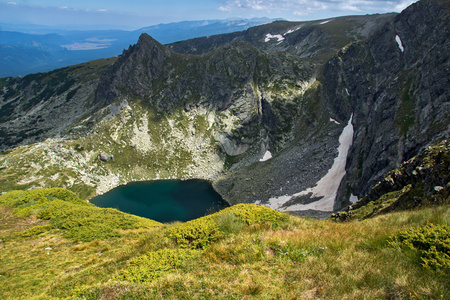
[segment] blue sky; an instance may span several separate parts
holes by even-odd
[[[394,12],[399,12],[416,0],[277,0],[164,0],[160,1],[152,0],[129,0],[125,1],[111,0],[0,0],[0,23],[48,25],[65,27],[70,28],[80,26],[85,28],[99,26],[112,28],[133,29],[151,25],[189,20],[203,20],[237,18],[267,17],[272,18],[282,18],[293,21],[314,20],[346,15],[355,15]]]

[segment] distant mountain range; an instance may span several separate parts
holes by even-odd
[[[44,27],[34,27],[30,25],[16,26],[5,24],[0,24],[0,77],[15,76],[47,71],[100,58],[105,58],[120,55],[124,49],[128,48],[130,44],[134,44],[142,33],[146,33],[154,37],[163,44],[199,37],[245,30],[253,26],[269,23],[275,20],[266,18],[256,18],[252,19],[214,20],[188,21],[150,26],[133,31],[115,30],[82,30],[78,31]]]

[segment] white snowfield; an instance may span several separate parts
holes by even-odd
[[[352,194],[351,195],[349,200],[352,204],[357,202],[359,200],[358,197]]]
[[[395,39],[398,45],[398,46],[402,53],[403,51],[404,53],[404,48],[402,44],[402,42],[399,36],[397,34],[395,38]]]
[[[304,26],[302,25],[299,26],[293,29],[288,30],[287,32],[282,35],[285,36],[294,32],[302,28]]]
[[[295,194],[282,196],[278,197],[270,198],[268,203],[264,205],[280,211],[298,211],[311,210],[324,211],[328,212],[333,211],[334,204],[339,186],[347,170],[345,170],[348,153],[353,141],[353,135],[354,131],[352,123],[353,114],[343,130],[339,138],[338,156],[336,157],[332,166],[326,175],[317,182],[315,186]],[[305,196],[312,193],[311,197],[321,198],[320,200],[307,204],[295,204],[284,208],[283,205],[294,197]]]
[[[277,42],[281,42],[285,39],[281,34],[275,35],[273,35],[269,33],[267,34],[266,35],[265,42],[269,42],[272,39],[276,39],[279,41]]]
[[[287,32],[281,35],[282,34],[273,35],[269,33],[267,35],[266,33],[265,42],[268,42],[272,39],[277,39],[278,43],[280,43],[285,40],[285,36],[294,32],[302,28],[302,25],[292,29],[288,30]]]
[[[263,157],[263,158],[260,159],[260,162],[263,162],[268,160],[272,158],[272,155],[270,151],[266,151]]]
[[[326,20],[319,23],[319,25],[322,25],[330,22],[334,20],[335,19],[328,19],[330,20]]]
[[[290,29],[292,30],[289,30],[285,33],[282,35],[285,36],[286,35],[294,32],[294,30]]]
[[[330,122],[334,122],[335,124],[340,125],[340,123],[334,119],[330,117]]]

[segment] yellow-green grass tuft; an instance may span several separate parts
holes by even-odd
[[[287,222],[289,216],[269,208],[253,204],[239,204],[225,209],[221,211],[207,216],[174,226],[166,231],[166,236],[170,238],[183,247],[203,248],[218,240],[226,234],[240,229],[245,225],[264,225],[275,228],[279,227],[283,222]]]

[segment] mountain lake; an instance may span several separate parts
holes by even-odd
[[[109,208],[115,208],[123,212],[151,219],[160,222],[187,221],[195,219],[220,210],[229,206],[213,188],[210,182],[203,180],[159,180],[155,181],[133,182],[118,187],[102,195],[96,196],[89,201],[98,207]]]

